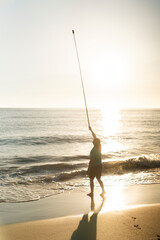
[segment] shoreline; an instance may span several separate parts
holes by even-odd
[[[69,191],[56,195],[49,197],[36,201],[21,203],[0,203],[0,225],[13,224],[17,223],[34,221],[46,219],[59,218],[69,216],[75,216],[83,214],[87,214],[91,212],[91,208],[95,205],[95,209],[102,204],[102,198],[99,196],[100,192],[100,188],[95,188],[95,192],[94,203],[86,194],[88,193],[89,189],[80,188],[82,189]],[[110,186],[106,187],[106,197],[101,212],[110,212],[122,209],[132,208],[138,206],[154,204],[160,204],[160,184],[154,184],[150,185],[144,185],[122,186],[123,185],[115,186]]]

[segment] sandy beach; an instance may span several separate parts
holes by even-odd
[[[96,240],[107,239],[156,239],[160,239],[160,219],[159,186],[157,183],[156,185],[136,186],[125,188],[121,191],[123,199],[120,199],[120,193],[117,192],[117,206],[116,201],[111,203],[108,195],[104,201],[99,197],[99,189],[96,189],[94,201],[87,197],[85,191],[77,192],[69,192],[34,202],[10,204],[5,203],[0,205],[1,221],[0,232],[1,240],[22,240],[35,239],[39,240],[43,239],[50,240],[52,239],[57,240],[69,239],[67,240],[88,239]],[[117,189],[110,188],[107,194],[112,193]]]
[[[0,228],[1,240],[26,240],[31,239],[40,240],[44,239],[49,240],[76,240],[81,239],[85,240],[90,239],[94,240],[113,239],[137,239],[143,240],[156,239],[160,239],[160,227],[159,223],[160,217],[160,204],[156,205],[151,205],[135,208],[124,210],[119,210],[105,213],[101,213],[96,212],[79,216],[58,218],[47,220],[36,221],[16,224],[6,225]]]

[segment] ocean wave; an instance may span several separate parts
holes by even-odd
[[[123,174],[131,172],[132,173],[150,170],[156,169],[160,168],[160,160],[156,159],[151,159],[144,156],[143,157],[133,158],[132,158],[125,160],[121,160],[105,162],[103,164],[103,169],[102,174],[104,175],[108,175],[114,174],[114,175],[118,174]],[[74,171],[67,173],[61,173],[54,178],[55,181],[63,181],[78,177],[84,177],[86,174],[86,170],[80,170],[78,171]]]
[[[20,157],[15,157],[10,160],[13,164],[28,164],[32,163],[49,162],[54,162],[54,161],[58,162],[75,161],[85,159],[89,159],[89,156],[87,155],[82,155],[66,156],[57,156],[46,155],[42,156],[36,156]]]
[[[59,171],[57,172],[62,171],[69,171],[74,170],[76,169],[85,167],[86,165],[82,163],[78,164],[68,164],[62,163],[59,163],[55,164],[44,164],[40,165],[32,166],[28,168],[21,169],[21,174],[28,174],[30,173],[37,174],[35,173],[42,174],[42,172],[51,172],[53,173]]]
[[[84,136],[72,135],[63,135],[59,136],[49,136],[33,137],[35,136],[27,137],[23,137],[13,138],[7,139],[9,138],[0,139],[0,145],[26,145],[24,146],[33,145],[41,145],[56,144],[73,143],[77,142],[79,143],[83,143],[91,141],[91,137]]]
[[[58,174],[57,176],[52,179],[56,182],[70,180],[74,178],[83,177],[81,176],[86,176],[86,170],[78,170],[80,171],[75,171],[71,172]]]
[[[11,184],[14,182],[18,184],[30,184],[46,182],[47,183],[54,181],[59,182],[64,181],[71,180],[75,178],[82,178],[86,175],[86,171],[88,167],[88,161],[84,162],[75,163],[70,161],[71,162],[48,163],[29,165],[17,168],[15,167],[1,169],[0,179],[9,184]],[[160,167],[160,155],[156,155],[148,157],[144,156],[127,159],[123,160],[109,161],[103,161],[103,170],[102,175],[116,175],[128,173],[133,173],[145,171],[157,171]],[[72,156],[76,159],[82,158],[79,156]]]
[[[105,174],[109,173],[110,174],[123,174],[127,172],[135,172],[153,169],[160,168],[160,160],[156,158],[151,159],[151,158],[144,156],[140,156],[142,157],[135,158],[131,158],[124,161],[125,160],[117,161],[105,162],[103,165],[103,170]]]
[[[110,174],[108,175],[114,174],[114,175],[118,174],[123,174],[131,172],[132,173],[139,172],[147,170],[155,169],[160,168],[160,160],[152,160],[144,156],[143,157],[133,158],[125,160],[117,161],[104,162],[103,165],[103,170],[102,174],[105,175]],[[73,179],[73,178],[82,177],[86,176],[86,170],[82,169],[84,170],[73,171],[62,173],[57,174],[53,179],[55,181],[65,181]]]

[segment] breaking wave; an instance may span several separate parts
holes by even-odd
[[[115,174],[123,174],[131,172],[131,173],[143,171],[147,170],[160,168],[160,160],[152,160],[148,159],[145,157],[140,157],[138,158],[133,158],[126,160],[116,161],[104,162],[103,165],[103,175],[105,175],[110,174],[108,175]],[[86,170],[83,169],[83,170],[67,172],[68,173],[61,173],[56,176],[53,180],[56,181],[63,181],[68,180],[73,178],[82,177],[86,176]],[[86,167],[87,169],[87,164]]]
[[[110,174],[123,174],[127,172],[135,172],[148,170],[153,169],[160,168],[160,160],[158,159],[151,159],[144,156],[143,157],[133,158],[128,159],[124,161],[125,160],[119,161],[105,162],[103,165],[103,169],[105,174],[109,173]]]
[[[58,163],[48,162],[44,162],[40,164],[40,157],[30,158],[16,158],[14,162],[18,162],[19,164],[15,166],[5,167],[1,169],[1,177],[6,174],[8,174],[13,177],[16,176],[34,176],[51,174],[55,177],[55,181],[62,181],[73,178],[78,177],[83,177],[88,165],[89,160],[89,156],[80,156],[69,156],[61,158],[64,162],[59,162],[58,158]],[[142,156],[143,157],[132,158],[124,160],[117,160],[112,161],[104,160],[103,163],[103,175],[112,174],[124,174],[128,172],[133,172],[131,173],[138,172],[153,169],[160,168],[160,163],[159,156],[151,158],[150,157]],[[21,168],[21,163],[25,163],[23,162],[29,163],[22,167]],[[72,161],[77,159],[77,162]],[[83,160],[84,162],[80,161]]]

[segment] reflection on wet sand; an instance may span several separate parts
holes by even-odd
[[[96,240],[97,232],[97,219],[98,215],[102,208],[104,203],[104,198],[101,203],[97,209],[95,209],[95,205],[94,198],[93,196],[91,199],[91,210],[93,213],[90,217],[90,214],[84,214],[77,228],[73,233],[71,237],[71,240],[90,240],[88,239]]]

